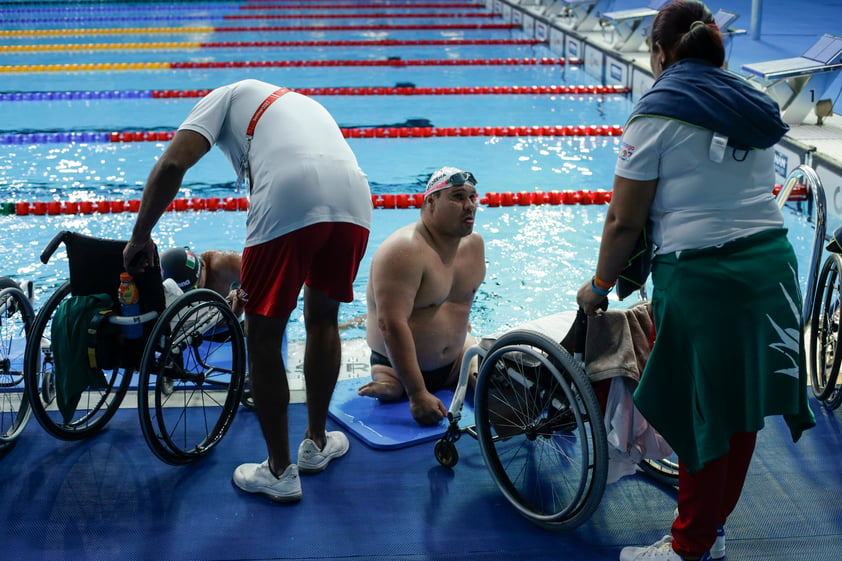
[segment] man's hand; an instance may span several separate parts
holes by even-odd
[[[235,316],[239,317],[243,311],[243,302],[244,304],[243,296],[243,289],[239,288],[233,288],[229,293],[226,299],[228,301]]]
[[[436,425],[446,416],[447,410],[441,400],[431,393],[424,391],[409,398],[410,411],[414,419],[421,425]]]
[[[150,237],[143,241],[137,241],[132,238],[127,244],[123,251],[123,259],[125,270],[130,273],[135,273],[142,272],[148,267],[156,265],[158,258],[156,246]]]

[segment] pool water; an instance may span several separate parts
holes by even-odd
[[[489,272],[477,298],[471,324],[476,334],[499,331],[541,316],[575,308],[575,292],[594,270],[605,205],[543,206],[480,208],[476,228],[485,238]],[[375,194],[420,192],[430,173],[445,164],[472,170],[479,181],[479,193],[610,189],[619,140],[612,137],[481,136],[436,138],[349,138]],[[428,87],[596,84],[582,67],[570,65],[469,65],[461,66],[239,68],[70,72],[3,72],[2,92],[206,89],[250,76],[294,88],[394,86],[403,82]],[[632,106],[628,95],[505,95],[315,96],[344,128],[389,126],[423,118],[435,127],[567,125],[622,125]],[[88,143],[42,142],[21,144],[0,143],[0,202],[137,199],[152,165],[166,145],[162,142]],[[21,65],[175,61],[301,60],[379,60],[397,56],[403,59],[559,58],[545,46],[479,46],[156,49],[76,49],[24,52],[0,50],[0,66]],[[113,99],[0,100],[0,135],[27,132],[79,132],[175,129],[197,99]],[[66,254],[61,249],[46,266],[39,262],[39,253],[56,232],[66,229],[101,237],[127,239],[133,224],[133,213],[95,215],[0,216],[2,275],[36,283],[36,309],[67,276]],[[166,213],[153,234],[160,249],[185,244],[199,251],[210,248],[241,250],[245,231],[245,212],[199,212]],[[0,46],[56,44],[265,40],[267,34],[125,34],[101,36],[0,36]],[[517,31],[331,31],[270,34],[274,40],[477,38],[504,39],[523,38]],[[73,12],[78,19],[49,19],[68,11],[58,7],[0,17],[0,29],[174,25],[166,21],[98,22],[92,19],[98,12],[88,8]],[[365,314],[365,291],[371,254],[390,232],[417,219],[418,209],[377,209],[369,249],[355,285],[356,301],[341,308],[342,322]],[[180,197],[231,197],[235,172],[215,149],[187,174]],[[803,218],[786,213],[798,253],[807,260],[813,229]],[[182,20],[178,25],[222,25],[216,17],[218,5],[210,4],[204,20]],[[300,307],[290,320],[289,340],[304,338]],[[342,336],[351,339],[365,336],[361,327],[347,329]],[[358,25],[360,20],[330,19],[328,25]],[[140,5],[135,17],[156,13],[145,11],[152,3]],[[195,14],[195,10],[175,10],[166,15]],[[255,25],[247,20],[224,25]],[[804,261],[800,271],[804,278],[809,266]],[[112,9],[100,14],[119,17]]]

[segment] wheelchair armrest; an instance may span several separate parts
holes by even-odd
[[[61,243],[65,241],[70,232],[66,230],[62,230],[53,237],[42,252],[40,256],[40,259],[43,264],[47,264],[52,255]]]

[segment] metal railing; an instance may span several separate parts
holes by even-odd
[[[789,173],[776,199],[778,206],[782,209],[793,190],[798,186],[806,186],[812,195],[815,225],[815,232],[811,255],[810,267],[808,275],[802,310],[802,315],[805,326],[810,321],[815,293],[818,272],[820,265],[827,227],[826,222],[827,218],[826,195],[820,178],[811,166],[802,164]]]

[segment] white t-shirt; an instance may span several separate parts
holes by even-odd
[[[617,176],[639,181],[659,179],[649,217],[653,224],[652,239],[659,253],[669,253],[681,250],[711,247],[783,225],[783,218],[772,193],[774,182],[774,149],[739,150],[727,146],[721,163],[713,161],[709,155],[713,134],[710,130],[692,126],[672,119],[652,117],[637,117],[627,125],[615,170]]]
[[[336,123],[324,107],[314,100],[294,92],[289,92],[273,102],[257,122],[249,153],[251,187],[245,246],[250,247],[269,241],[292,231],[320,222],[348,222],[370,229],[372,213],[371,195],[367,179]],[[257,80],[248,79],[215,89],[197,103],[179,129],[194,131],[204,136],[212,146],[216,144],[238,172],[246,146],[246,132],[257,107],[279,87]]]

